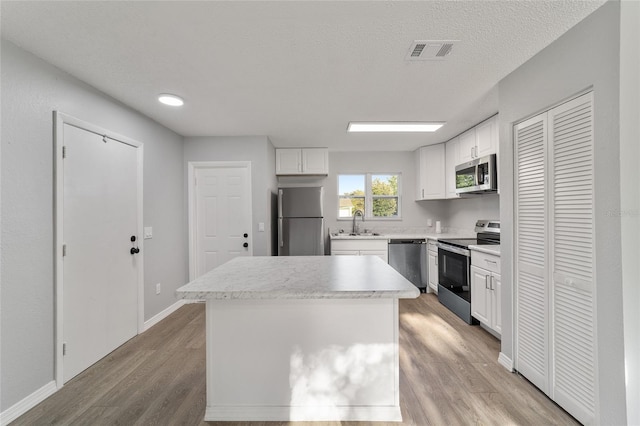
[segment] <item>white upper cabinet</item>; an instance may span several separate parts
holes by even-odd
[[[299,174],[301,171],[301,149],[297,149],[276,149],[276,174]]]
[[[484,156],[497,153],[498,143],[498,115],[495,115],[459,136],[459,163],[463,163]]]
[[[276,150],[276,175],[328,175],[328,148],[281,148]]]
[[[445,199],[445,144],[439,144],[422,147],[417,150],[417,187],[416,200]]]
[[[472,128],[459,136],[459,160],[458,164],[470,161],[476,157],[474,155],[476,147],[476,129]]]
[[[497,153],[498,141],[498,116],[496,115],[476,126],[476,149],[475,151],[476,157],[482,157],[491,154]]]
[[[482,156],[497,153],[498,141],[498,114],[469,130],[445,143],[421,147],[416,152],[417,183],[416,188],[416,200],[452,199],[461,197],[456,192],[456,183],[455,166]]]
[[[328,148],[307,148],[302,150],[302,173],[306,174],[327,175],[329,170],[328,163]]]
[[[459,194],[456,193],[456,185],[455,166],[461,162],[459,158],[459,145],[460,141],[459,136],[445,143],[445,155],[446,159],[445,164],[445,183],[446,191],[445,198],[459,198]]]

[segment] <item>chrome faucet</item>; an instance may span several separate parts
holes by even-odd
[[[352,230],[352,234],[356,235],[359,233],[357,228],[356,225],[356,216],[360,215],[361,218],[363,223],[365,221],[364,217],[364,213],[360,210],[355,210],[353,214],[353,221]]]

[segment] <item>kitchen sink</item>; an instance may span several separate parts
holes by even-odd
[[[331,233],[331,235],[335,237],[338,236],[350,236],[354,237],[373,236],[379,236],[382,234],[376,233]]]

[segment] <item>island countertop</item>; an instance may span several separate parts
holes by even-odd
[[[238,257],[216,268],[176,290],[177,296],[187,299],[345,299],[368,298],[416,298],[420,295],[419,289],[377,256],[254,256],[252,257]]]

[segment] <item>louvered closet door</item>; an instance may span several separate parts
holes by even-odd
[[[546,275],[547,258],[545,248],[547,243],[546,178],[547,117],[543,114],[518,124],[515,128],[516,192],[515,196],[516,218],[516,243],[515,247],[516,271],[516,347],[515,366],[518,371],[547,394],[549,391],[549,346],[548,335],[549,331],[548,289]]]
[[[595,385],[594,294],[593,175],[594,169],[592,111],[592,92],[549,111],[549,125],[552,145],[551,156],[552,171],[550,186],[552,190],[551,216],[552,242],[551,248],[552,270],[552,345],[553,349],[552,366],[552,398],[584,424],[594,422],[595,402]]]

